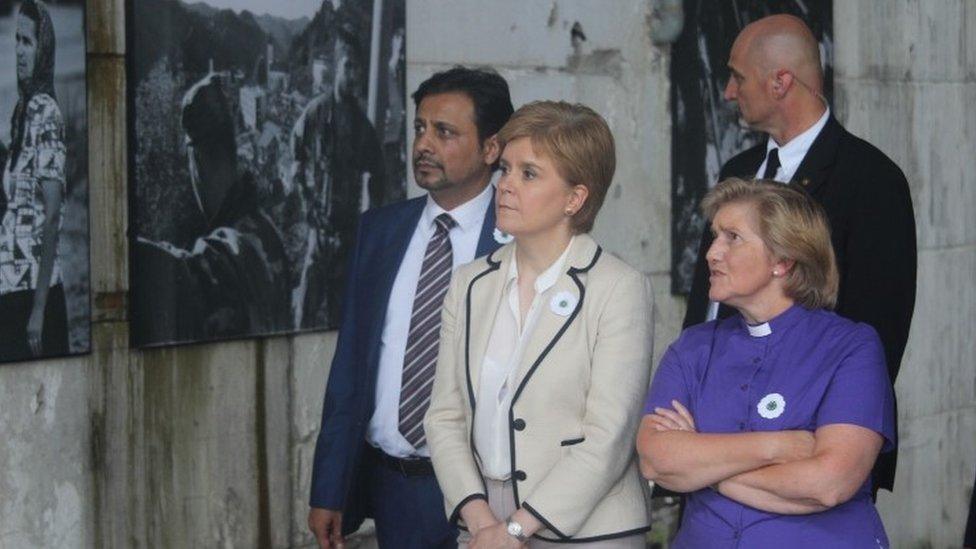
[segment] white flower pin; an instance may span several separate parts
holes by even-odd
[[[568,316],[575,308],[578,302],[577,296],[567,291],[562,291],[553,296],[550,302],[550,309],[556,314],[562,316]]]
[[[510,242],[515,238],[509,234],[502,231],[496,227],[494,230],[493,235],[496,242],[503,245]]]
[[[766,419],[774,419],[782,415],[785,410],[786,402],[784,397],[778,393],[770,393],[761,399],[757,406],[757,410],[760,416]]]

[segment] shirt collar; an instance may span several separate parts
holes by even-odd
[[[575,236],[573,236],[563,252],[547,269],[536,278],[534,285],[535,293],[541,294],[555,285],[562,271],[573,243]],[[518,271],[516,255],[516,250],[513,248],[512,257],[506,279],[506,282],[511,282],[517,280],[518,276]]]
[[[746,322],[744,318],[740,315],[741,322],[746,328],[750,336],[756,338],[766,337],[772,334],[784,331],[797,322],[802,315],[803,306],[795,303],[789,307],[789,308],[772,319],[761,324],[755,325],[751,325]]]
[[[767,157],[770,150],[779,148],[778,155],[783,175],[789,174],[791,178],[819,134],[826,124],[832,111],[828,107],[818,121],[809,128],[782,146],[777,144],[771,137],[767,141]]]
[[[442,213],[449,213],[456,223],[456,228],[462,232],[467,232],[471,230],[479,230],[487,208],[490,204],[495,188],[489,184],[479,195],[450,211],[446,211],[437,204],[429,194],[422,215],[422,219],[426,227],[433,231],[435,219]]]
[[[771,334],[772,332],[769,322],[767,322],[760,324],[756,325],[746,324],[748,331],[750,336],[755,338],[764,337]]]

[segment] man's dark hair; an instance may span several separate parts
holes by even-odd
[[[480,142],[496,134],[508,120],[514,112],[507,82],[496,71],[489,69],[473,69],[460,66],[456,66],[448,70],[437,73],[423,82],[412,95],[416,108],[428,95],[456,92],[466,94],[474,104],[475,120]]]

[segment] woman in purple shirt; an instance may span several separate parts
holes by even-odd
[[[819,206],[803,192],[774,182],[730,180],[718,184],[704,199],[703,208],[716,238],[707,255],[710,271],[710,299],[737,308],[739,315],[690,327],[667,350],[653,379],[637,441],[643,476],[671,490],[689,493],[682,523],[673,548],[735,547],[886,548],[889,542],[872,500],[869,473],[880,451],[891,451],[895,444],[893,398],[879,338],[872,328],[829,313],[837,298],[838,276],[826,218]]]

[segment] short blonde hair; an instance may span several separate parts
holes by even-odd
[[[792,260],[794,264],[785,280],[785,293],[796,302],[810,309],[826,308],[831,309],[836,305],[839,281],[839,276],[830,236],[829,222],[822,207],[804,191],[796,187],[771,181],[730,178],[721,182],[708,192],[702,203],[702,210],[707,219],[711,220],[722,206],[732,203],[749,203],[755,208],[759,235],[765,245],[778,260]]]
[[[503,149],[506,144],[521,138],[529,138],[534,149],[552,160],[561,177],[572,185],[582,185],[588,189],[588,196],[583,205],[570,220],[575,233],[585,233],[590,231],[613,178],[616,163],[614,138],[605,120],[588,106],[558,101],[537,101],[525,105],[518,109],[498,133],[499,146]]]

